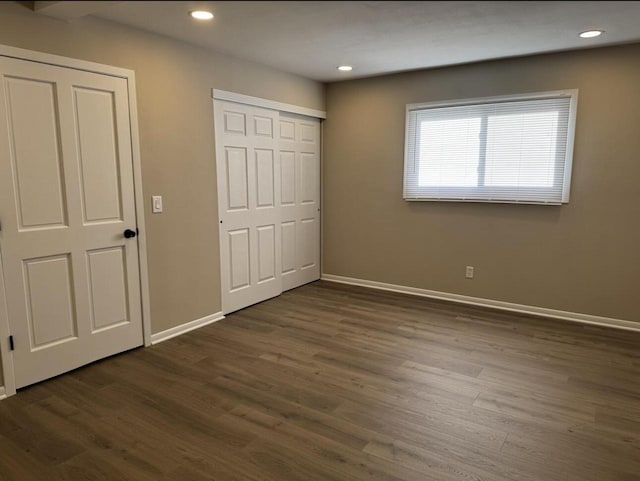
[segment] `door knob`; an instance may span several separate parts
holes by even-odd
[[[136,232],[130,229],[126,229],[123,234],[125,238],[132,238],[136,236],[137,234]]]

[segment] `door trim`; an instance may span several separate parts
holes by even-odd
[[[135,74],[132,70],[30,50],[8,46],[0,44],[0,56],[35,62],[55,66],[68,68],[126,79],[127,83],[133,168],[136,221],[139,232],[137,238],[139,254],[139,264],[141,304],[144,346],[151,346],[151,326],[149,285],[144,208],[144,198],[142,184],[142,176],[135,82]],[[8,343],[9,329],[2,264],[0,259],[0,354],[2,362],[5,396],[12,396],[16,393],[13,360]]]
[[[308,108],[286,103],[279,102],[271,100],[218,89],[212,89],[212,99],[227,101],[273,110],[285,112],[322,119],[326,119],[326,112],[324,111]]]

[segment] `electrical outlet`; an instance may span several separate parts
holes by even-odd
[[[473,279],[474,275],[474,267],[472,266],[466,266],[466,272],[465,277],[468,279]]]

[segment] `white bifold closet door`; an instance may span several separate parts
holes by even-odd
[[[127,79],[119,78],[21,60],[0,57],[0,249],[11,335],[14,341],[13,360],[16,387],[22,387],[62,373],[107,356],[142,345],[143,341],[137,243],[135,238],[125,238],[124,231],[131,228],[129,235],[135,236],[136,220]]]
[[[228,101],[214,100],[214,106],[220,228],[220,248],[223,313],[229,313],[278,295],[283,291],[317,279],[320,275],[320,230],[319,226],[320,166],[320,129],[318,120]]]

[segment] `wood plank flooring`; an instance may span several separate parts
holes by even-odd
[[[640,334],[636,333],[528,317],[325,282],[316,282],[229,316],[225,320],[158,345],[125,353],[29,388],[0,403],[0,481],[58,480],[295,481],[640,481]]]

